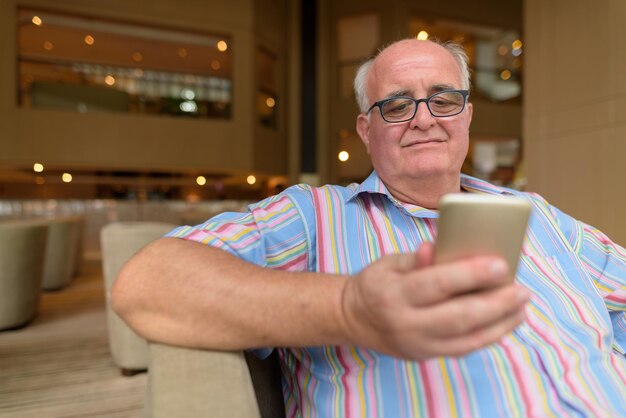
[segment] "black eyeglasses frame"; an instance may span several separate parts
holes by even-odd
[[[467,103],[469,96],[469,90],[441,90],[425,98],[417,99],[407,96],[396,96],[387,98],[376,102],[367,110],[366,115],[370,113],[375,107],[378,107],[382,118],[388,123],[402,123],[413,119],[417,112],[419,103],[424,102],[426,105],[431,115],[436,118],[442,118],[455,116],[463,112]],[[455,113],[447,115],[434,115],[429,104],[432,98],[445,93],[460,93],[463,97],[463,104],[460,110]],[[398,99],[405,99],[412,100],[415,104],[415,108],[413,114],[405,119],[394,121],[390,121],[385,118],[383,111],[383,105],[393,100],[397,100]]]

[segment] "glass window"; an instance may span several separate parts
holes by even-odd
[[[19,69],[19,102],[22,107],[31,108],[45,107],[71,110],[81,112],[106,111],[213,118],[230,118],[232,103],[232,39],[222,34],[210,34],[112,21],[96,18],[29,9],[18,9]]]

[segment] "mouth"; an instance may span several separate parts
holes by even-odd
[[[428,139],[418,140],[417,140],[409,142],[409,143],[401,145],[402,148],[406,148],[416,146],[431,144],[443,143],[446,142],[445,140],[433,138]]]

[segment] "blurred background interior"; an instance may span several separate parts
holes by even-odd
[[[351,84],[357,66],[386,44],[404,37],[451,39],[464,45],[469,54],[472,79],[470,100],[474,105],[469,154],[462,171],[510,187],[538,192],[566,212],[603,230],[619,243],[626,244],[626,194],[622,185],[626,169],[626,48],[626,3],[621,0],[512,0],[508,1],[320,0],[109,0],[102,2],[75,0],[2,0],[0,9],[0,222],[28,218],[73,221],[71,259],[64,275],[76,275],[83,260],[101,262],[100,232],[112,222],[160,222],[174,225],[199,223],[221,211],[234,210],[300,182],[316,185],[362,181],[373,169],[354,127],[358,111]],[[41,322],[50,320],[41,314],[55,311],[49,301],[61,295],[56,294],[39,307]],[[96,292],[102,291],[102,271],[85,269],[97,276]],[[104,303],[102,297],[77,301]]]

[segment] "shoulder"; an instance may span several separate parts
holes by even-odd
[[[535,192],[523,191],[501,186],[495,185],[479,179],[466,175],[462,175],[461,182],[463,187],[471,191],[476,191],[491,194],[507,196],[512,196],[524,199],[530,202],[534,208],[533,212],[534,216],[546,217],[553,220],[570,217],[562,212],[552,205],[541,195]]]
[[[355,185],[344,186],[334,185],[326,185],[318,187],[305,184],[299,184],[290,187],[278,194],[253,204],[249,206],[251,210],[259,208],[267,209],[281,203],[286,204],[288,203],[303,209],[310,208],[314,208],[331,200],[337,203],[343,203],[355,194]]]

